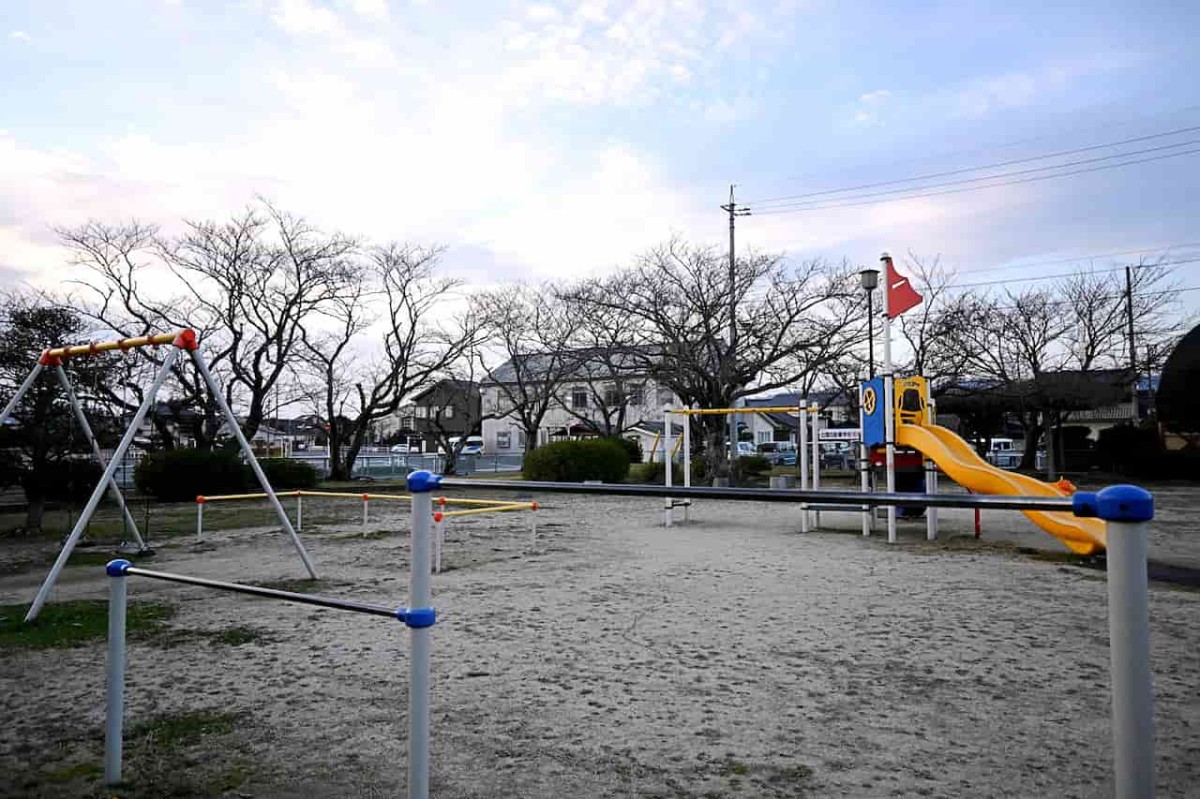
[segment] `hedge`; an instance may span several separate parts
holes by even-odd
[[[146,453],[135,469],[134,480],[139,490],[161,501],[192,501],[197,495],[237,493],[244,491],[249,483],[246,479],[249,471],[242,463],[238,453],[232,450],[218,450],[176,449]]]
[[[272,487],[276,489],[308,489],[316,487],[320,481],[321,476],[318,470],[307,462],[283,458],[272,458],[259,461]],[[253,484],[254,479],[252,471],[247,478],[247,482]]]
[[[613,483],[624,481],[629,471],[630,462],[627,448],[609,439],[561,441],[543,445],[525,456],[523,467],[524,479],[561,482],[581,482],[587,480],[597,480]]]

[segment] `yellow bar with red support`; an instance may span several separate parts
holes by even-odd
[[[158,346],[167,344],[190,350],[197,349],[198,343],[195,332],[188,329],[173,332],[120,339],[110,341],[66,346],[48,349],[43,352],[41,358],[43,365],[52,365],[65,358],[95,355],[116,350],[122,351],[147,346]]]
[[[523,502],[521,503],[512,503],[501,505],[475,508],[458,511],[448,511],[437,514],[444,518],[453,518],[495,512],[502,512],[520,510],[537,510],[538,506],[536,502]]]

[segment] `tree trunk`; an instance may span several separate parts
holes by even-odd
[[[1023,420],[1025,447],[1019,467],[1022,470],[1035,470],[1037,451],[1043,431],[1044,426],[1038,413],[1034,413]]]
[[[24,528],[26,534],[42,533],[45,508],[45,500],[43,496],[39,495],[35,496],[27,493],[27,507],[26,518]]]
[[[538,431],[537,425],[529,426],[524,424],[523,429],[526,437],[525,454],[531,453],[536,450],[539,444],[537,435]]]

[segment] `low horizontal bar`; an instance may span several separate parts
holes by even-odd
[[[221,501],[230,501],[260,499],[266,499],[269,495],[265,493],[249,493],[247,494],[237,494],[208,496],[204,495],[197,497],[197,502],[207,503]],[[284,491],[274,493],[278,497],[283,497],[298,496],[305,492],[295,491]]]
[[[626,496],[693,498],[706,499],[801,503],[820,502],[854,507],[871,506],[899,506],[1002,509],[1072,512],[1072,499],[1067,497],[995,496],[941,494],[933,495],[910,493],[863,493],[851,491],[825,490],[693,487],[627,484],[564,483],[535,481],[478,480],[456,478],[443,478],[440,487],[539,492]]]
[[[501,512],[521,510],[535,510],[533,503],[522,502],[468,509],[466,510],[444,512],[442,515],[446,518],[451,518],[495,512]]]
[[[799,414],[802,409],[797,406],[781,406],[779,407],[755,407],[733,408],[703,409],[670,409],[669,413],[681,415],[719,415],[753,413],[790,413]]]
[[[301,604],[311,605],[403,620],[407,617],[407,609],[403,607],[388,607],[374,604],[248,585],[131,567],[126,567],[123,574],[177,583],[191,585]]]

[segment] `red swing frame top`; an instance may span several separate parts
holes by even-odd
[[[124,351],[140,347],[150,346],[155,347],[166,344],[188,351],[196,351],[199,346],[198,337],[193,329],[184,329],[175,332],[120,339],[110,341],[60,347],[45,350],[39,358],[39,363],[43,366],[59,366],[64,359],[82,356],[92,356],[115,350]]]

